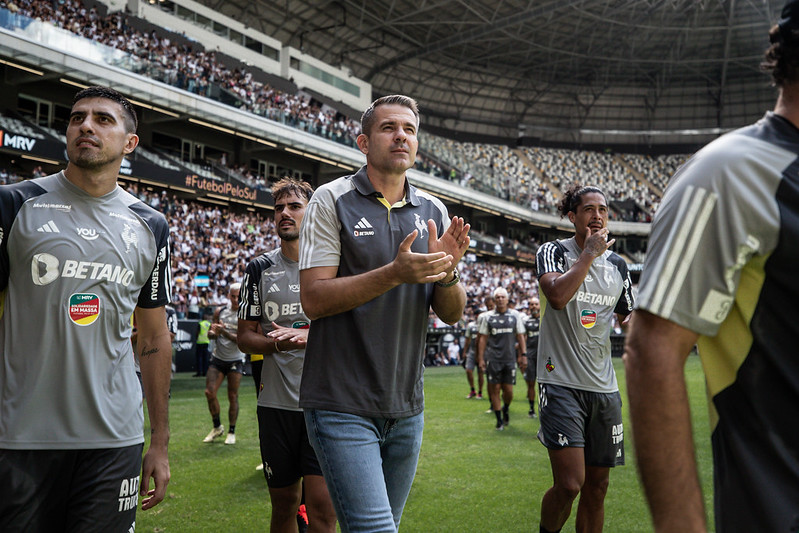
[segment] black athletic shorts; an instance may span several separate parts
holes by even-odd
[[[294,411],[258,406],[257,413],[261,454],[264,467],[263,471],[269,488],[280,488],[289,486],[295,483],[302,477],[309,475],[323,475],[314,451],[309,442],[303,411]]]
[[[209,366],[215,367],[222,373],[227,376],[229,372],[233,372],[242,373],[243,371],[244,362],[242,360],[238,361],[224,361],[213,356],[212,356],[210,360]]]
[[[560,449],[568,447],[585,447],[585,462],[587,466],[608,467],[624,465],[623,429],[621,408],[622,404],[620,393],[597,393],[550,384],[539,384],[539,403],[540,425],[538,437],[542,444],[549,449]]]
[[[499,363],[492,361],[487,361],[486,366],[485,375],[488,383],[495,384],[508,384],[515,385],[516,381],[516,362],[506,363]]]
[[[0,531],[7,533],[89,532],[128,533],[134,530],[139,491],[143,443],[122,448],[75,450],[0,450]]]
[[[526,369],[524,373],[524,377],[525,381],[532,382],[536,381],[537,375],[537,353],[530,354],[529,351],[526,356],[527,360],[527,365]]]

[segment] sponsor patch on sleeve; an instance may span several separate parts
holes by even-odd
[[[715,324],[719,324],[724,321],[731,308],[733,300],[732,296],[713,289],[707,295],[699,312],[699,317],[708,322]]]

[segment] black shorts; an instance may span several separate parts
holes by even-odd
[[[540,425],[538,437],[544,446],[554,450],[570,447],[585,447],[585,462],[587,466],[608,467],[624,465],[623,429],[621,408],[622,404],[621,397],[618,391],[613,393],[597,393],[551,384],[539,384],[539,403]]]
[[[264,467],[263,471],[266,478],[267,484],[270,488],[280,488],[289,486],[295,483],[302,477],[309,475],[323,475],[314,451],[309,442],[303,411],[294,411],[258,406],[257,413],[261,454]]]
[[[139,490],[143,444],[120,448],[77,450],[0,450],[0,479],[3,487],[0,502],[0,531],[5,533],[88,532],[128,533],[134,529]]]
[[[524,373],[524,377],[525,381],[532,382],[536,381],[537,375],[537,353],[532,354],[528,353],[526,356],[527,360],[527,365],[526,369]]]
[[[243,360],[235,361],[224,361],[212,356],[210,360],[209,366],[216,368],[222,373],[227,376],[229,372],[236,372],[241,374],[243,371],[244,364]]]
[[[488,383],[493,384],[508,384],[515,385],[516,381],[516,362],[506,363],[500,363],[492,361],[486,362],[486,368],[485,373]]]

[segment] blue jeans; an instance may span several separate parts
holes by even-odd
[[[358,532],[396,532],[415,475],[422,438],[424,422],[423,413],[411,417],[395,419],[369,418],[351,414],[305,408],[304,412],[309,439],[317,455],[343,533]]]

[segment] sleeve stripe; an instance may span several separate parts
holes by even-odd
[[[670,316],[677,299],[678,290],[683,284],[700,244],[702,235],[707,225],[717,200],[717,194],[700,188],[689,186],[683,195],[678,211],[677,220],[692,220],[693,224],[682,224],[677,233],[671,235],[666,244],[669,252],[662,257],[660,263],[665,262],[663,269],[659,263],[654,270],[664,273],[657,282],[653,296],[651,306],[652,312],[660,316]]]
[[[538,274],[557,271],[557,263],[555,255],[557,248],[552,242],[549,242],[544,245],[540,255],[542,259],[542,268],[538,268]]]
[[[316,233],[315,228],[316,214],[315,212],[319,205],[311,201],[308,205],[302,222],[300,244],[300,255],[299,270],[307,269],[313,255],[313,251],[315,247]]]

